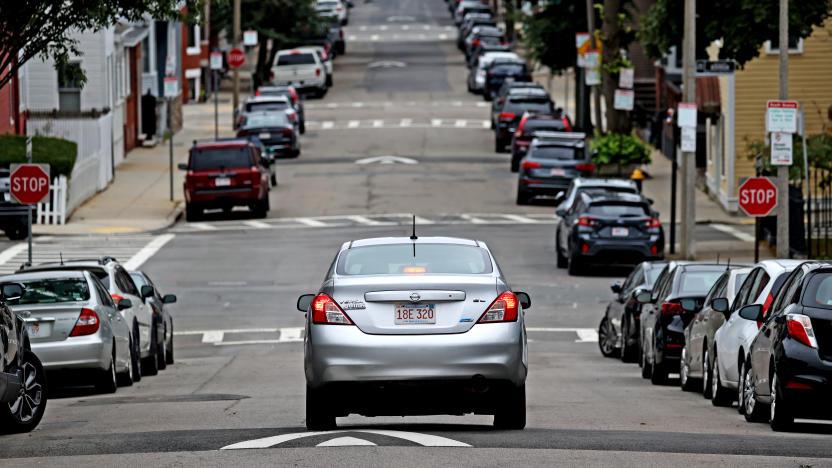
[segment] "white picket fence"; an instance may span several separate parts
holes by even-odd
[[[68,182],[66,176],[61,175],[54,178],[50,189],[50,193],[45,202],[37,204],[37,210],[36,223],[41,224],[65,224],[66,220],[67,204]]]

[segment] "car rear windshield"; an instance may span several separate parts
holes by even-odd
[[[55,278],[24,280],[20,281],[26,288],[25,293],[19,301],[19,304],[40,304],[74,302],[84,302],[90,300],[90,293],[86,279],[82,277],[65,277],[63,278]]]
[[[685,271],[681,273],[678,296],[705,296],[715,282],[724,272],[724,268],[714,271]]]
[[[481,41],[481,43],[490,44],[500,44],[505,42],[505,39],[501,36],[493,35],[489,35],[481,32],[477,39]]]
[[[583,159],[578,156],[583,155],[582,151],[576,151],[576,149],[567,147],[550,147],[542,146],[544,147],[535,146],[531,151],[530,156],[536,158],[566,160],[572,160]]]
[[[256,115],[250,115],[245,117],[245,121],[243,125],[244,128],[271,127],[275,127],[288,126],[288,116],[284,113],[266,113],[268,114]]]
[[[512,98],[511,102],[505,108],[511,108],[520,109],[527,112],[548,112],[552,111],[552,106],[548,98],[533,97],[535,98]]]
[[[339,260],[337,270],[339,275],[389,275],[412,274],[485,274],[493,272],[489,253],[482,247],[450,244],[393,244],[352,248],[343,253]]]
[[[294,54],[279,55],[277,66],[311,65],[315,64],[314,56],[310,53],[300,53],[296,54],[292,53]]]
[[[802,302],[804,306],[811,307],[816,307],[828,309],[832,309],[832,273],[820,273],[813,276],[809,282],[807,290]]]
[[[252,165],[251,158],[251,153],[247,145],[237,147],[196,149],[192,151],[190,159],[190,169],[195,171],[204,170],[211,170],[227,168],[249,167]]]
[[[274,101],[270,102],[255,102],[246,104],[245,112],[255,112],[278,111],[283,110],[288,108],[290,106],[284,101]]]
[[[495,73],[506,74],[522,74],[526,72],[525,66],[521,64],[499,64],[492,67],[491,71]]]
[[[563,121],[559,120],[527,120],[523,128],[524,131],[561,131],[565,130],[565,125]]]
[[[616,217],[640,217],[648,215],[649,211],[645,205],[630,203],[595,203],[590,206],[587,213],[601,216]]]

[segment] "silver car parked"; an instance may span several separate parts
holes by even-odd
[[[12,275],[1,278],[1,283],[19,283],[25,286],[25,294],[12,306],[12,310],[22,318],[27,328],[32,350],[41,361],[44,369],[49,372],[61,372],[77,381],[94,383],[99,391],[107,393],[115,392],[119,383],[132,386],[133,379],[131,361],[131,336],[130,329],[117,309],[130,308],[130,300],[124,299],[116,306],[107,290],[93,274],[87,271],[47,271]]]
[[[306,424],[309,429],[326,429],[334,427],[336,417],[355,413],[367,416],[449,414],[460,415],[468,413],[495,415],[494,426],[522,430],[526,421],[525,387],[528,365],[524,310],[531,306],[528,294],[512,291],[487,246],[479,241],[456,238],[432,237],[414,237],[364,239],[344,243],[332,264],[318,294],[300,296],[297,309],[307,312],[305,344],[306,404]]]

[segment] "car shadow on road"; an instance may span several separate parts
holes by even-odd
[[[395,423],[391,424],[372,424],[338,425],[338,430],[390,430],[416,432],[487,432],[500,430],[491,425],[482,424],[436,423],[400,423],[402,424]]]

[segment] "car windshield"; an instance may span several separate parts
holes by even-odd
[[[574,148],[564,147],[555,147],[537,146],[532,148],[530,155],[535,158],[567,160],[577,159],[575,155],[580,154]]]
[[[196,149],[192,151],[190,161],[190,169],[198,171],[201,170],[212,170],[224,168],[249,167],[252,165],[251,158],[251,153],[248,146],[236,146],[238,147]]]
[[[724,269],[714,271],[688,271],[682,272],[679,285],[679,296],[705,296],[718,278],[724,273]]]
[[[292,54],[279,55],[277,66],[307,65],[315,65],[314,55],[310,53],[290,53]]]
[[[648,286],[652,286],[662,271],[662,268],[652,268],[646,270],[646,277]]]
[[[21,304],[40,304],[74,302],[84,302],[90,300],[90,294],[86,279],[82,277],[68,277],[66,278],[56,278],[25,280],[18,281],[26,287],[25,293],[18,303]]]
[[[450,244],[393,244],[352,248],[344,252],[340,257],[337,270],[339,275],[388,275],[411,274],[483,274],[493,272],[489,253],[482,247]]]
[[[818,307],[828,309],[832,309],[832,274],[828,273],[819,273],[811,278],[805,295],[802,302],[804,306],[811,307]]]
[[[641,204],[625,203],[595,203],[590,206],[588,210],[588,214],[611,217],[639,217],[648,215],[647,207]]]
[[[277,111],[286,109],[290,106],[284,101],[274,101],[270,102],[260,102],[250,103],[246,104],[246,111],[249,112]]]
[[[267,114],[246,116],[243,128],[270,127],[288,126],[288,117],[283,113],[269,113]]]
[[[565,125],[563,121],[559,120],[527,120],[524,126],[524,131],[528,130],[529,131],[562,131],[565,129]]]

